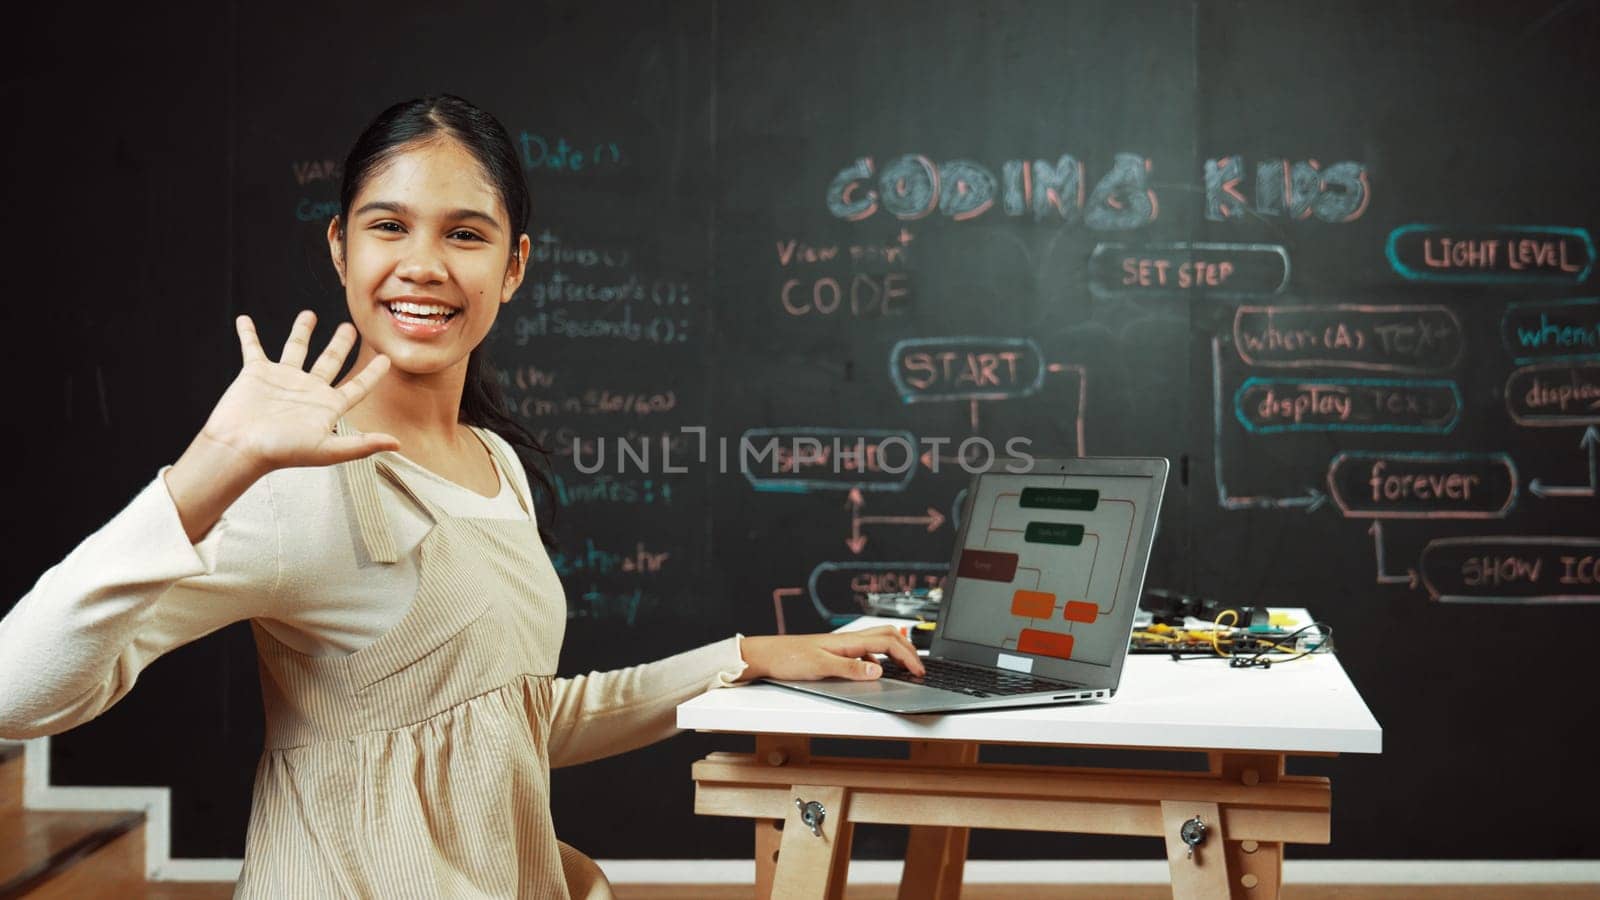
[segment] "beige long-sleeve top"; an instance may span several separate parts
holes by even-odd
[[[0,623],[0,738],[16,739],[59,733],[96,717],[129,693],[142,670],[161,655],[236,621],[255,619],[277,639],[304,654],[348,654],[377,640],[406,614],[417,587],[416,549],[433,523],[392,487],[380,494],[402,560],[392,565],[362,560],[348,538],[353,514],[335,466],[276,470],[253,484],[196,544],[188,540],[165,482],[165,465],[126,507],[46,572]],[[737,635],[663,660],[614,671],[556,680],[551,765],[569,765],[652,743],[675,733],[675,707],[707,689],[733,684],[745,669]],[[446,480],[396,453],[384,453],[384,460],[405,471],[408,483],[452,516],[504,518],[527,517],[504,476],[497,497],[485,497]],[[529,497],[526,473],[517,465],[509,474]],[[515,452],[499,436],[483,431],[513,461]]]

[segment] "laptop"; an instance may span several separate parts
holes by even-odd
[[[899,713],[930,713],[1060,704],[1112,698],[1119,683],[1154,539],[1170,462],[1162,458],[1067,458],[999,461],[974,477],[968,489],[935,635],[925,662],[929,674],[920,680],[887,657],[879,680],[768,681],[785,687]]]

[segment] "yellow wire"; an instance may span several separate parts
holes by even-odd
[[[1232,619],[1228,627],[1232,627],[1236,625],[1239,619],[1239,613],[1233,609],[1225,609],[1219,613],[1213,623],[1213,629],[1211,633],[1211,643],[1217,655],[1224,658],[1231,658],[1232,654],[1223,652],[1219,643],[1219,632],[1222,627],[1222,618],[1232,615]]]

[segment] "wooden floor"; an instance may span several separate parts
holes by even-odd
[[[1289,885],[1283,889],[1282,900],[1600,900],[1600,885],[1478,886],[1452,885],[1447,886]],[[961,900],[1171,900],[1171,889],[1162,885],[974,885],[964,888]],[[615,885],[617,900],[748,900],[753,892],[750,886],[640,885]],[[233,884],[166,883],[150,883],[143,893],[119,893],[130,900],[223,900],[232,896]],[[847,889],[846,900],[893,900],[897,889],[892,885],[862,885]]]
[[[1343,885],[1327,886],[1289,885],[1282,890],[1282,900],[1575,900],[1600,898],[1600,885],[1480,886],[1451,885],[1438,887]],[[1163,885],[974,885],[963,887],[961,900],[1172,900],[1171,888]],[[614,889],[618,900],[749,900],[753,889],[744,886],[640,885],[617,885]],[[845,900],[895,900],[895,885],[865,885],[847,888]]]

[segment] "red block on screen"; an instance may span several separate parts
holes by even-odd
[[[1062,659],[1070,659],[1074,640],[1073,635],[1032,629],[1023,629],[1019,635],[1018,648],[1021,652],[1054,657]]]

